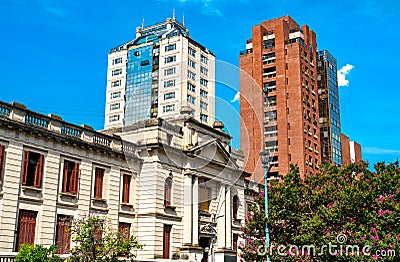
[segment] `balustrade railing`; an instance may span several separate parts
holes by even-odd
[[[0,118],[7,118],[15,122],[21,123],[26,125],[40,128],[72,138],[81,140],[87,143],[91,143],[108,147],[113,150],[117,150],[121,152],[126,152],[135,153],[135,144],[127,142],[123,142],[121,147],[115,145],[121,144],[121,140],[119,137],[115,137],[100,133],[87,126],[79,126],[69,123],[64,122],[60,117],[52,115],[48,116],[33,112],[25,108],[25,106],[17,103],[12,103],[10,104],[0,101]]]

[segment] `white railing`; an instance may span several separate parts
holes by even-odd
[[[6,119],[16,124],[29,126],[30,127],[49,131],[53,133],[67,137],[69,139],[73,139],[94,145],[106,147],[112,150],[117,151],[122,153],[127,151],[134,153],[134,146],[131,142],[128,146],[124,146],[122,141],[119,137],[111,136],[96,131],[92,128],[85,125],[79,126],[63,121],[60,116],[50,115],[46,116],[29,110],[22,104],[14,103],[10,104],[0,101],[0,119]]]
[[[263,73],[263,77],[268,78],[276,77],[276,71],[272,72],[266,73]]]

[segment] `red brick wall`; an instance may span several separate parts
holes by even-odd
[[[362,161],[362,157],[361,146],[360,144],[354,141],[353,140],[354,144],[354,148],[355,156],[354,163],[360,163]]]
[[[350,150],[350,144],[349,137],[341,133],[341,138],[342,156],[342,166],[344,167],[350,164],[351,163]]]
[[[241,147],[246,156],[245,170],[251,174],[253,179],[262,177],[258,153],[263,150],[264,141],[271,141],[277,138],[263,138],[263,116],[265,110],[277,110],[278,144],[278,150],[277,154],[279,163],[279,168],[271,168],[271,172],[277,171],[282,174],[288,173],[290,164],[298,164],[302,174],[316,171],[316,163],[320,164],[321,160],[319,153],[314,151],[314,147],[320,152],[318,113],[317,85],[316,80],[317,73],[316,66],[316,34],[305,25],[302,25],[305,47],[300,43],[284,44],[289,38],[290,29],[300,28],[298,24],[288,16],[283,17],[264,22],[252,28],[252,35],[253,53],[240,55],[240,68],[254,79],[255,84],[250,84],[251,80],[245,77],[243,72],[240,79],[241,97],[240,111],[242,120],[241,125]],[[276,92],[267,95],[276,95],[277,104],[276,108],[264,108],[261,90],[264,82],[276,80]],[[274,30],[275,37],[275,48],[266,49],[262,48],[264,33]],[[262,65],[262,55],[275,52],[276,62],[271,64]],[[263,79],[263,69],[272,67],[276,66],[276,78]],[[307,90],[302,85],[307,80],[311,89]],[[304,128],[308,129],[309,125],[312,135],[303,132]],[[303,97],[308,96],[310,105],[303,101]],[[300,69],[307,66],[308,75]],[[312,152],[308,148],[308,141],[311,142]],[[310,66],[310,56],[314,62],[314,66]],[[310,158],[313,165],[305,165]],[[312,108],[312,100],[314,100],[315,108]],[[311,85],[315,88],[312,95]],[[306,52],[307,62],[303,57]],[[312,45],[312,53],[308,46]],[[307,109],[311,118],[308,119]],[[262,117],[255,121],[256,116]],[[315,80],[310,79],[312,74]],[[313,136],[316,129],[316,137]],[[303,117],[306,112],[307,117]]]

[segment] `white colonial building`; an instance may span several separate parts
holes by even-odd
[[[46,245],[58,244],[60,253],[68,253],[72,242],[64,229],[72,219],[92,213],[108,216],[115,227],[124,228],[146,246],[136,253],[139,261],[151,261],[178,257],[191,261],[210,261],[210,255],[214,253],[215,261],[236,261],[237,247],[240,236],[240,227],[245,218],[246,199],[250,199],[245,189],[245,174],[243,170],[243,155],[238,151],[232,150],[229,144],[231,137],[224,132],[222,123],[218,122],[212,127],[195,119],[190,115],[191,109],[183,107],[180,115],[168,122],[160,118],[147,119],[130,126],[98,132],[87,126],[78,126],[65,122],[59,117],[52,115],[47,116],[30,111],[19,103],[0,103],[0,252],[17,252],[21,243],[32,243]]]

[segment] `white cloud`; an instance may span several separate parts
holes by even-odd
[[[238,101],[240,98],[240,92],[237,92],[234,97],[231,101],[232,103]]]
[[[364,148],[363,151],[364,153],[380,155],[380,154],[395,155],[400,155],[400,150],[390,149],[386,149],[374,147]]]
[[[338,82],[338,86],[348,86],[349,84],[349,80],[346,79],[346,77],[349,73],[354,67],[354,66],[350,64],[346,64],[346,65],[342,67],[342,68],[337,71]]]

